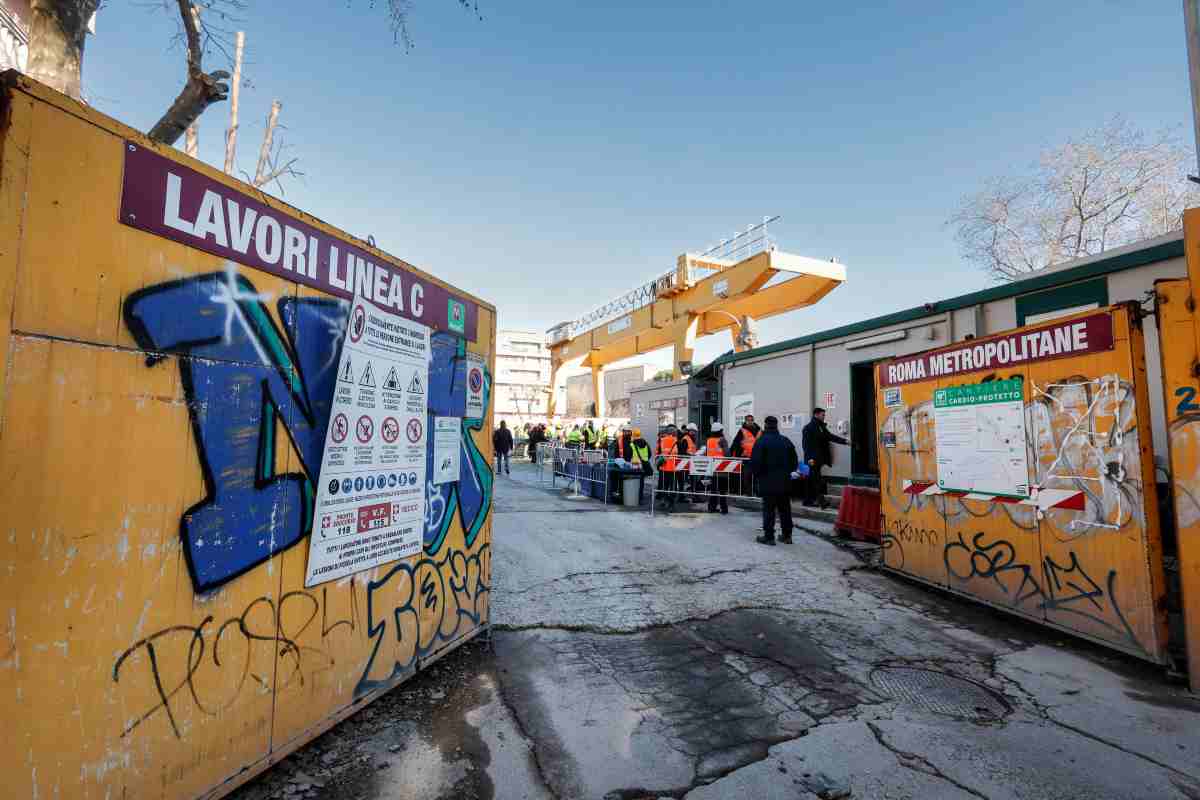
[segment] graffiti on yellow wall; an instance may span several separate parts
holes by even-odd
[[[496,312],[477,300],[464,315],[449,300],[436,309],[431,299],[454,290],[406,266],[406,303],[418,278],[428,307],[452,321],[433,328],[426,400],[428,417],[462,417],[458,481],[427,485],[422,553],[313,588],[303,586],[313,505],[348,304],[344,298],[117,221],[124,155],[131,140],[177,166],[185,157],[147,143],[123,125],[18,77],[0,131],[0,224],[15,246],[0,249],[0,305],[7,309],[0,335],[0,472],[17,478],[0,484],[0,506],[6,509],[7,543],[0,566],[0,633],[7,645],[0,659],[0,712],[12,723],[5,767],[13,796],[186,798],[220,793],[475,633],[489,621],[491,566],[490,370],[484,370],[482,415],[465,416],[468,354],[492,364]],[[309,216],[304,228],[328,250],[388,258]],[[231,197],[247,188],[193,163],[189,169]],[[257,194],[253,202],[279,220],[301,218],[301,212]]]
[[[912,382],[903,386],[904,402],[887,404],[882,394],[879,408],[884,561],[887,566],[1028,617],[1080,633],[1156,661],[1165,657],[1165,634],[1161,609],[1162,575],[1148,555],[1159,547],[1156,508],[1146,508],[1145,491],[1154,484],[1148,449],[1148,414],[1144,389],[1134,378],[1141,374],[1140,332],[1127,308],[1112,310],[1117,338],[1112,352],[1091,352],[1065,360],[1033,361],[1018,368]],[[1022,381],[1029,497],[1001,497],[961,491],[943,491],[938,484],[937,440],[933,396],[935,388],[981,384],[1012,378]],[[1017,341],[1022,330],[1000,335]]]

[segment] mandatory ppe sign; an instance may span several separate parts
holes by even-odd
[[[426,437],[425,429],[426,403],[424,387],[428,382],[430,329],[378,307],[363,298],[356,298],[349,314],[320,471],[305,585],[309,587],[418,553],[422,545],[425,509]]]

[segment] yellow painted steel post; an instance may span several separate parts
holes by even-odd
[[[674,352],[673,375],[674,380],[679,380],[684,377],[680,366],[682,362],[691,362],[693,358],[697,329],[700,318],[698,314],[689,317],[686,325],[680,327],[674,345]]]

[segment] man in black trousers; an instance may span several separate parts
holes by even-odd
[[[778,418],[768,415],[764,421],[765,428],[754,444],[751,456],[750,466],[758,484],[763,504],[763,535],[755,539],[759,544],[775,546],[775,517],[778,512],[781,530],[780,541],[786,544],[792,544],[793,525],[789,494],[789,487],[792,473],[797,470],[799,462],[794,444],[778,432]]]
[[[819,407],[814,409],[809,423],[802,430],[802,443],[805,461],[809,467],[809,474],[805,486],[804,506],[811,507],[818,503],[823,509],[828,505],[822,471],[823,467],[832,465],[832,455],[830,441],[845,445],[849,444],[848,440],[829,431],[825,423],[825,410]]]

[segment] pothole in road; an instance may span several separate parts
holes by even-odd
[[[871,682],[881,693],[914,706],[939,714],[973,721],[986,722],[998,721],[1009,714],[1012,708],[999,694],[977,683],[938,671],[922,668],[883,666],[871,671]]]

